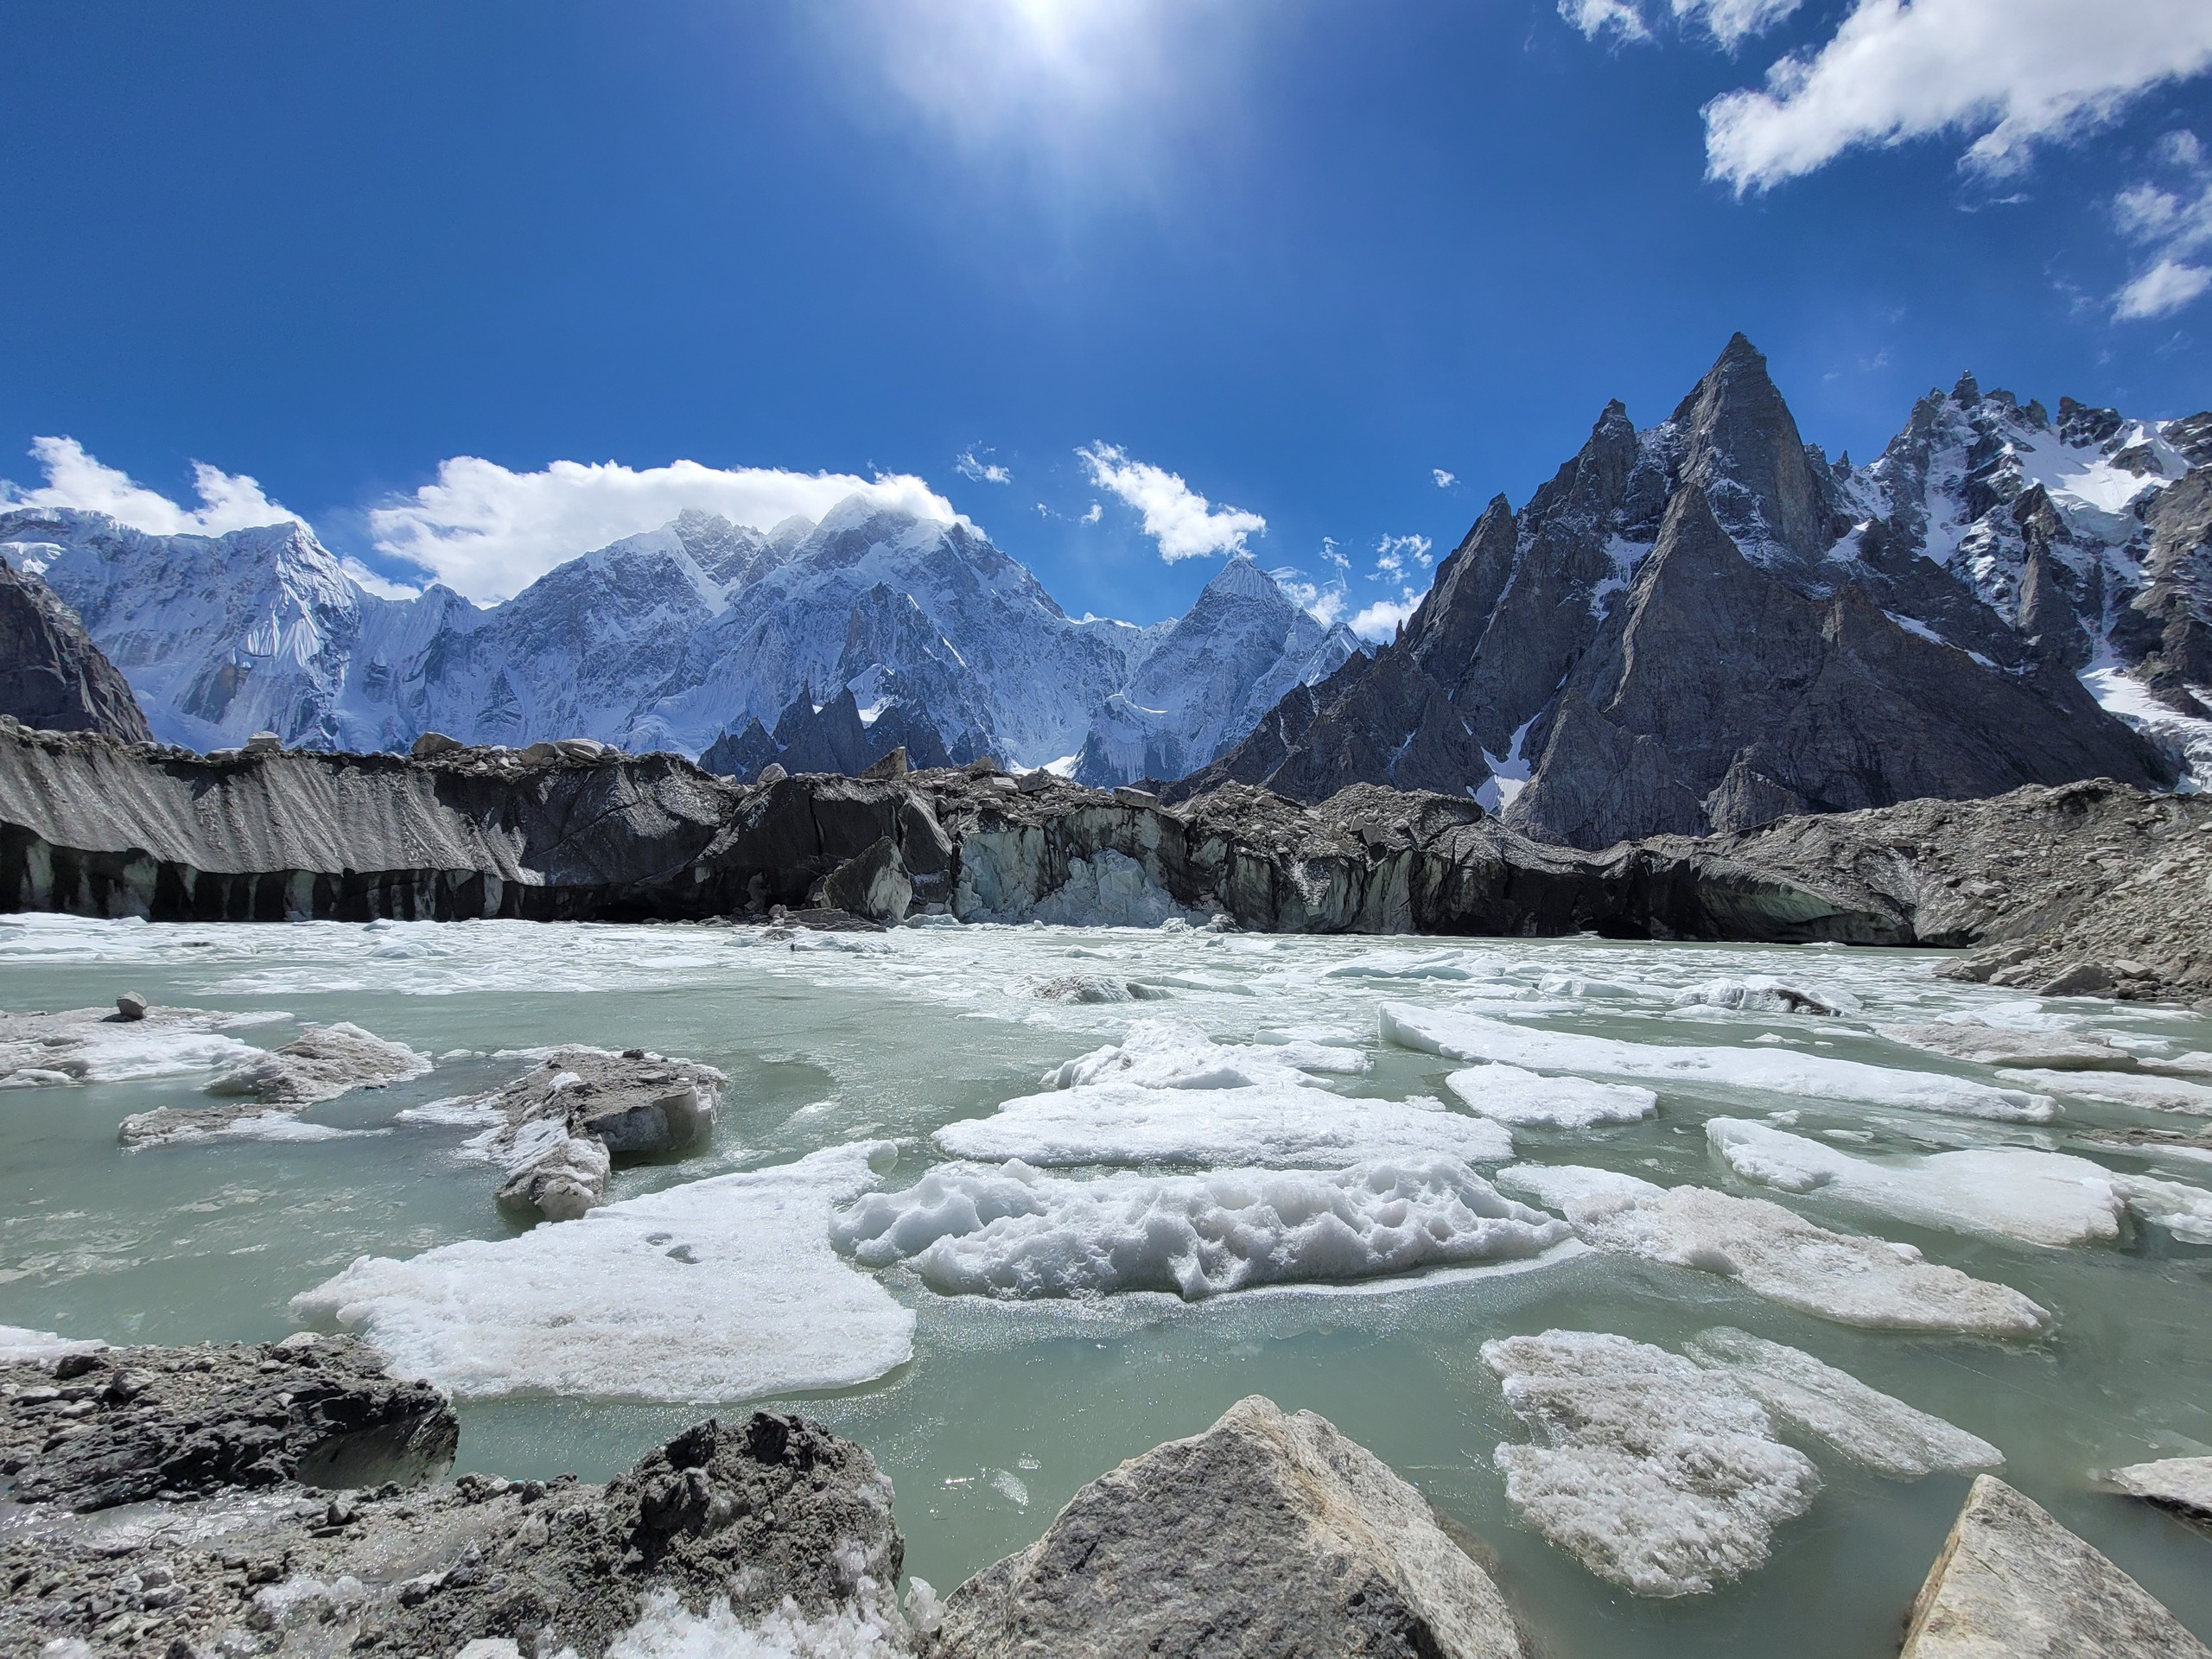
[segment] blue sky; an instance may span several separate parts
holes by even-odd
[[[467,538],[448,574],[490,597],[527,578],[555,544],[683,494],[666,465],[918,478],[1035,569],[1067,607],[1152,620],[1184,607],[1232,543],[1319,580],[1347,561],[1346,615],[1426,585],[1418,541],[1447,550],[1496,491],[1519,503],[1578,446],[1608,397],[1656,422],[1740,327],[1765,351],[1808,439],[1866,457],[1901,424],[1915,395],[1966,370],[2055,405],[2061,392],[2156,417],[2212,405],[2212,6],[2193,0],[816,0],[777,3],[90,6],[16,0],[0,15],[0,183],[10,244],[0,273],[0,474],[27,492],[120,486],[44,480],[32,441],[58,436],[192,512],[196,461],[308,518],[328,543],[389,575]],[[414,498],[454,456],[493,462],[425,505]],[[563,461],[640,470],[575,480]]]

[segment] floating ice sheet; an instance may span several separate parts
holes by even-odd
[[[1765,1564],[1772,1529],[1807,1510],[1821,1483],[1810,1459],[1777,1440],[1768,1412],[1730,1379],[1655,1346],[1611,1334],[1554,1330],[1484,1343],[1480,1356],[1502,1381],[1506,1404],[1546,1443],[1498,1446],[1494,1455],[1511,1503],[1535,1530],[1603,1578],[1643,1595],[1671,1596],[1706,1592]]]
[[[1403,1046],[1457,1058],[1499,1062],[1527,1067],[1745,1089],[1826,1100],[1845,1100],[1989,1119],[2045,1122],[2057,1114],[2050,1097],[1946,1076],[1904,1071],[1776,1048],[1657,1046],[1533,1028],[1478,1014],[1428,1009],[1405,1003],[1384,1003],[1380,1011],[1382,1034]]]
[[[260,1058],[264,1052],[225,1033],[286,1019],[283,1013],[236,1013],[156,1007],[138,1020],[124,1020],[112,1008],[86,1008],[55,1014],[0,1014],[0,1089],[86,1083],[113,1083],[177,1076],[239,1065]]]
[[[1271,1283],[1349,1281],[1427,1268],[1530,1258],[1572,1236],[1567,1225],[1507,1198],[1461,1161],[1435,1158],[1369,1163],[1328,1173],[1249,1168],[1173,1177],[1116,1174],[1081,1180],[1045,1176],[1017,1160],[995,1168],[953,1164],[933,1170],[905,1192],[864,1195],[832,1224],[832,1238],[870,1266],[903,1261],[939,1292],[1030,1298],[1098,1292],[1168,1291],[1192,1300]]]
[[[1797,1349],[1724,1326],[1702,1332],[1687,1344],[1686,1351],[1697,1363],[1722,1371],[1782,1421],[1825,1441],[1838,1451],[1891,1478],[1912,1480],[1940,1471],[1959,1472],[1999,1466],[2005,1460],[1999,1448],[1945,1421],[1914,1408]]]
[[[1446,1081],[1449,1090],[1472,1110],[1510,1125],[1578,1129],[1641,1120],[1655,1115],[1658,1100],[1653,1090],[1632,1085],[1603,1084],[1572,1077],[1547,1077],[1512,1065],[1493,1064],[1454,1071]]]
[[[2115,1239],[2127,1205],[2120,1178],[2093,1161],[2069,1155],[2015,1147],[1970,1149],[1875,1161],[1759,1122],[1717,1117],[1706,1125],[1710,1144],[1738,1177],[1796,1193],[1814,1192],[1931,1228],[2004,1237],[2043,1246],[2059,1247]]]
[[[1668,1188],[1616,1172],[1579,1166],[1522,1164],[1499,1172],[1499,1186],[1562,1211],[1584,1241],[1593,1246],[1734,1279],[1755,1294],[1820,1318],[1860,1327],[2011,1337],[2033,1335],[2049,1322],[2045,1311],[2016,1290],[1927,1262],[1911,1246],[1825,1230],[1770,1201],[1738,1198],[1693,1185]]]
[[[2037,1068],[2045,1071],[2133,1071],[2138,1064],[2137,1056],[2100,1035],[2005,1024],[1961,1017],[1929,1022],[1877,1027],[1879,1035],[1901,1045],[1961,1060],[2006,1068]]]
[[[1672,1000],[1675,1007],[1707,1007],[1749,1013],[1803,1014],[1827,1016],[1859,1012],[1858,1000],[1845,993],[1831,990],[1813,990],[1770,977],[1755,976],[1745,978],[1724,978],[1704,982],[1676,992]]]
[[[379,1037],[358,1025],[344,1021],[308,1027],[299,1037],[227,1071],[208,1082],[206,1091],[214,1096],[251,1097],[275,1106],[296,1108],[333,1098],[358,1088],[413,1079],[432,1070],[428,1056]]]
[[[2059,1093],[2116,1104],[2202,1117],[2212,1117],[2212,1085],[2176,1076],[2142,1072],[2023,1070],[2021,1079]]]
[[[824,1149],[792,1164],[692,1182],[503,1240],[452,1243],[404,1261],[365,1256],[292,1303],[299,1318],[360,1331],[406,1376],[425,1377],[467,1398],[530,1392],[692,1402],[734,1401],[799,1389],[855,1386],[910,1358],[913,1317],[873,1279],[838,1257],[827,1237],[832,1210],[874,1185],[870,1163],[893,1150],[879,1141]]]

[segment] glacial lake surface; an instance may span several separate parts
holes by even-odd
[[[940,1591],[1038,1536],[1078,1486],[1162,1440],[1198,1432],[1249,1393],[1319,1412],[1386,1460],[1479,1544],[1529,1626],[1554,1655],[1887,1656],[1972,1478],[1952,1470],[1899,1480],[1785,1427],[1821,1478],[1808,1509],[1775,1528],[1766,1563],[1703,1594],[1635,1595],[1544,1539],[1509,1499],[1493,1452],[1541,1438],[1509,1408],[1483,1344],[1552,1330],[1612,1333],[1678,1353],[1700,1332],[1727,1326],[1798,1349],[2001,1450],[2000,1471],[2212,1640],[2212,1540],[2148,1506],[2096,1490],[2093,1471],[2212,1450],[2212,1276],[2207,1158],[2083,1139],[2085,1131],[2212,1127],[2212,1082],[1996,1070],[1891,1040],[1878,1027],[1977,1017],[2005,1030],[2101,1036],[2151,1063],[2212,1051],[2212,1020],[2175,1010],[1999,993],[1937,978],[1938,953],[1603,942],[1281,938],[1195,931],[938,926],[779,939],[747,927],[413,924],[161,926],[22,916],[0,923],[0,1007],[15,1012],[106,1005],[128,990],[164,1005],[276,1016],[221,1033],[236,1048],[279,1045],[306,1024],[347,1020],[438,1058],[428,1076],[308,1109],[306,1134],[118,1149],[122,1118],[160,1105],[202,1106],[211,1069],[134,1060],[84,1082],[0,1090],[0,1323],[121,1343],[264,1339],[363,1313],[312,1296],[363,1256],[403,1262],[470,1240],[502,1243],[385,1289],[368,1332],[462,1378],[461,1470],[605,1479],[693,1420],[766,1405],[808,1413],[865,1445],[894,1479],[909,1569]],[[1058,1141],[1097,1135],[1097,1160],[1014,1171],[1058,1205],[1032,1243],[1049,1283],[976,1256],[1001,1294],[941,1294],[911,1264],[864,1265],[826,1236],[861,1188],[897,1193],[954,1159],[932,1136],[1039,1092],[1065,1063],[1124,1041],[1135,1076],[1161,1052],[1310,1066],[1286,1093],[1309,1117],[1395,1107],[1399,1165],[1407,1122],[1463,1150],[1487,1135],[1446,1080],[1468,1065],[1389,1038],[1385,1006],[1560,1037],[1529,1068],[1656,1091],[1656,1114],[1581,1128],[1511,1125],[1511,1156],[1467,1159],[1485,1177],[1512,1163],[1587,1166],[1773,1202],[1836,1232],[1876,1236],[2030,1298],[2050,1316],[2042,1334],[2004,1338],[1841,1325],[1753,1294],[1726,1274],[1573,1243],[1379,1274],[1319,1254],[1261,1288],[1096,1289],[1111,1249],[1065,1185],[1268,1164],[1262,1143],[1240,1159],[1200,1075],[1061,1116]],[[564,1222],[561,1251],[537,1250],[493,1199],[499,1173],[469,1152],[466,1113],[401,1114],[494,1088],[520,1068],[498,1053],[570,1043],[650,1050],[714,1065],[728,1076],[712,1142],[687,1157],[617,1168],[611,1200],[666,1195],[665,1226]],[[1796,1192],[1732,1166],[1705,1126],[1736,1119],[1886,1170],[1959,1149],[2022,1148],[2082,1157],[2164,1198],[2136,1203],[2112,1237],[2058,1246],[1879,1207],[1833,1179]],[[1627,1075],[1656,1046],[1855,1062],[1878,1070],[1871,1090],[1775,1090],[1770,1059]],[[1845,1011],[1827,1015],[1676,1001],[1712,982],[1797,987]],[[868,1380],[753,1393],[742,1378],[791,1374],[792,1353],[881,1370]],[[1927,1078],[1986,1086],[1964,1102],[2050,1096],[2045,1118],[1912,1103]],[[1139,988],[1134,1001],[1053,1001],[1038,989],[1079,976]],[[566,1340],[606,1311],[626,1338]],[[1984,1210],[2037,1201],[2027,1188],[1976,1193]],[[814,1156],[814,1185],[776,1173]],[[968,1193],[1003,1160],[978,1156]]]

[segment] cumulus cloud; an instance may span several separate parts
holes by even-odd
[[[1667,0],[1665,9],[1681,26],[1700,28],[1731,51],[1746,39],[1767,30],[1796,12],[1802,0]],[[1656,0],[1559,0],[1560,15],[1592,41],[1607,35],[1626,41],[1649,41],[1655,38],[1653,20],[1662,9]]]
[[[1815,51],[1787,56],[1770,68],[1764,88],[1726,93],[1706,108],[1708,174],[1744,194],[1811,173],[1853,147],[1890,146],[1943,132],[1973,136],[1965,162],[1998,175],[2023,166],[2035,142],[2070,137],[2110,119],[2135,98],[2160,85],[2198,74],[2212,63],[2212,6],[2201,0],[1859,0],[1832,38]]]
[[[1103,505],[1094,500],[1090,505],[1086,512],[1079,517],[1077,522],[1086,524],[1096,524],[1103,519]]]
[[[304,520],[267,497],[253,477],[225,473],[203,462],[194,462],[194,488],[201,505],[191,509],[132,480],[123,471],[101,464],[72,437],[34,437],[29,452],[45,476],[45,486],[27,491],[0,479],[0,506],[78,509],[103,512],[135,529],[154,534],[219,535],[233,530]]]
[[[1459,481],[1456,474],[1446,469],[1440,468],[1432,468],[1432,473],[1436,486],[1441,489],[1450,488]]]
[[[1248,537],[1265,531],[1266,521],[1259,515],[1224,505],[1217,509],[1179,475],[1129,457],[1120,447],[1101,442],[1077,449],[1095,486],[1111,493],[1141,513],[1143,531],[1155,539],[1162,559],[1172,562],[1213,554],[1245,552]]]
[[[956,461],[956,471],[963,476],[976,481],[1003,485],[1011,483],[1011,474],[1007,467],[978,456],[976,446],[962,452]],[[982,456],[987,457],[993,452],[988,448],[982,448]]]
[[[1286,594],[1325,626],[1334,626],[1342,618],[1349,602],[1341,577],[1321,582],[1312,582],[1298,567],[1287,566],[1272,569],[1268,574]]]
[[[1374,641],[1388,641],[1393,638],[1398,627],[1411,617],[1419,602],[1417,597],[1408,596],[1395,600],[1379,600],[1365,607],[1354,616],[1349,625],[1351,632],[1361,638]]]
[[[1426,569],[1432,563],[1432,542],[1428,537],[1417,535],[1384,536],[1377,544],[1375,575],[1378,577],[1397,581],[1404,577],[1409,563]]]
[[[2170,186],[2144,181],[2121,193],[2114,202],[2114,218],[2122,233],[2147,250],[2150,263],[2114,296],[2114,315],[2120,320],[2152,319],[2172,315],[2212,289],[2212,268],[2198,257],[2212,252],[2212,159],[2195,134],[2183,130],[2168,135],[2158,147],[2158,158],[2171,172]]]
[[[817,520],[847,497],[860,496],[874,507],[949,522],[957,518],[948,503],[912,475],[811,474],[765,468],[718,469],[685,460],[652,469],[559,460],[540,472],[518,473],[484,459],[460,456],[441,462],[435,482],[420,487],[412,498],[372,510],[368,518],[378,550],[423,569],[470,598],[492,603],[508,598],[563,562],[613,542],[664,525],[689,507],[718,514],[763,531],[794,515]]]

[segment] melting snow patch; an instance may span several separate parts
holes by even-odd
[[[1352,1280],[1427,1268],[1534,1257],[1572,1236],[1567,1225],[1507,1198],[1459,1160],[1442,1158],[1376,1162],[1329,1173],[1238,1168],[1196,1176],[1116,1175],[1078,1180],[1045,1176],[1017,1160],[995,1169],[955,1164],[931,1171],[906,1192],[864,1196],[833,1224],[832,1238],[870,1266],[903,1261],[939,1292],[1026,1298],[1127,1291],[1167,1291],[1192,1300],[1268,1283]]]
[[[291,1304],[299,1317],[359,1330],[389,1357],[399,1375],[425,1377],[465,1397],[537,1393],[678,1402],[725,1402],[801,1389],[854,1386],[880,1376],[911,1357],[913,1314],[837,1256],[827,1238],[831,1211],[874,1185],[870,1162],[891,1154],[889,1142],[826,1148],[790,1165],[688,1183],[506,1239],[448,1244],[404,1261],[366,1256]]]
[[[1925,1262],[1911,1246],[1825,1230],[1767,1200],[1740,1198],[1694,1185],[1669,1188],[1615,1172],[1578,1166],[1516,1165],[1499,1173],[1499,1185],[1562,1211],[1584,1241],[1594,1247],[1732,1278],[1754,1294],[1820,1318],[1861,1327],[2010,1337],[2034,1335],[2049,1321],[2045,1311],[2016,1290]]]
[[[2049,1096],[1948,1077],[1886,1068],[1783,1049],[1709,1046],[1662,1046],[1532,1028],[1481,1015],[1386,1002],[1379,1013],[1382,1036],[1403,1046],[1456,1058],[1493,1061],[1529,1067],[1736,1088],[1828,1100],[1848,1100],[1981,1118],[2042,1122],[2056,1116],[2057,1108]]]
[[[2056,1248],[2116,1239],[2127,1204],[2123,1179],[2094,1162],[2074,1156],[2015,1147],[1980,1148],[1874,1161],[1754,1122],[1716,1117],[1706,1124],[1710,1145],[1734,1173],[1744,1179],[1799,1193],[1815,1192],[1931,1228],[1994,1236]]]
[[[1687,1344],[1688,1355],[1700,1364],[1721,1371],[1784,1423],[1825,1441],[1837,1451],[1892,1479],[1915,1480],[1938,1471],[1961,1472],[2000,1465],[2005,1459],[1997,1447],[1940,1418],[1926,1414],[1799,1350],[1720,1326],[1700,1333]]]
[[[1605,1124],[1638,1121],[1655,1115],[1657,1103],[1654,1091],[1632,1085],[1606,1084],[1572,1077],[1548,1077],[1509,1065],[1493,1064],[1455,1071],[1446,1078],[1446,1087],[1467,1106],[1484,1116],[1513,1126],[1586,1128]]]
[[[1505,1402],[1546,1443],[1499,1446],[1494,1453],[1511,1503],[1539,1533],[1601,1577],[1644,1596],[1700,1593],[1764,1565],[1772,1529],[1807,1510],[1821,1483],[1812,1462],[1777,1439],[1767,1411],[1728,1378],[1656,1347],[1611,1334],[1554,1330],[1484,1343],[1480,1357],[1503,1381]]]

